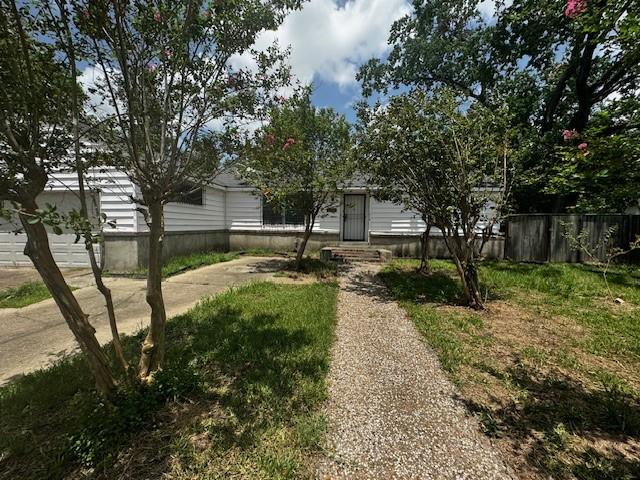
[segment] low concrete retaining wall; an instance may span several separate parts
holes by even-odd
[[[420,237],[408,235],[386,235],[370,234],[369,243],[374,246],[379,246],[392,252],[395,257],[420,257]],[[483,249],[483,257],[491,259],[500,259],[504,258],[504,237],[495,237],[488,240]],[[429,256],[432,258],[450,258],[451,256],[442,237],[432,236],[429,241]],[[480,246],[480,240],[477,240],[477,245]]]
[[[148,259],[149,233],[142,233],[114,232],[105,234],[105,268],[111,272],[128,271],[146,267]],[[167,259],[181,255],[215,250],[224,251],[229,251],[229,240],[228,233],[222,229],[215,231],[196,231],[166,232],[164,238],[163,257]]]
[[[304,233],[295,231],[287,232],[230,231],[228,234],[230,250],[238,251],[247,250],[255,248],[263,248],[278,251],[295,251],[302,240]],[[339,240],[339,234],[323,233],[313,233],[308,241],[306,251],[318,251],[322,248],[328,245],[337,243]]]
[[[238,251],[263,248],[275,251],[296,251],[302,240],[303,232],[243,231],[212,230],[206,231],[165,232],[163,258],[168,259],[175,256],[208,251]],[[105,266],[107,270],[115,272],[130,271],[147,266],[149,233],[105,232]],[[394,257],[420,257],[420,236],[402,235],[383,235],[371,234],[369,240],[369,244],[391,251]],[[306,247],[308,252],[318,251],[324,247],[338,245],[340,235],[329,233],[313,233]],[[499,237],[488,240],[483,252],[485,257],[493,259],[502,259],[504,252],[504,238]],[[434,258],[449,258],[450,256],[442,237],[431,237],[430,242],[429,255]]]

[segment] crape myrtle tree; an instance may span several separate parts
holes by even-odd
[[[296,208],[304,214],[304,234],[296,255],[296,268],[300,268],[306,246],[318,218],[330,208],[338,205],[338,190],[348,182],[353,172],[353,164],[350,148],[350,126],[343,115],[337,113],[330,108],[316,108],[310,100],[311,90],[305,87],[288,99],[270,109],[268,123],[257,131],[248,142],[244,159],[241,163],[240,172],[252,184],[277,208],[284,208],[288,202],[294,202]]]
[[[524,209],[559,208],[575,205],[584,189],[589,190],[594,164],[583,166],[574,162],[578,181],[573,184],[575,190],[548,188],[566,157],[557,154],[557,146],[565,146],[564,130],[585,134],[601,147],[608,137],[616,136],[612,148],[626,136],[637,136],[638,118],[628,112],[638,106],[640,74],[640,2],[625,0],[524,0],[485,2],[478,0],[413,0],[413,11],[393,24],[389,38],[391,51],[386,59],[371,59],[359,72],[365,95],[401,86],[412,86],[431,91],[446,86],[489,107],[496,107],[505,101],[509,106],[513,125],[519,128],[517,152],[523,168],[517,186],[520,207]],[[613,155],[598,147],[591,157],[601,164],[597,174],[612,184],[619,182],[630,185],[624,172],[634,166],[628,157],[617,158],[616,163],[625,163],[624,168],[608,168]],[[607,127],[592,129],[594,123],[602,123],[601,114],[606,116]],[[604,203],[601,210],[615,210],[618,205]],[[496,8],[486,15],[488,5]],[[627,204],[634,199],[626,197]]]
[[[108,395],[115,389],[116,383],[110,369],[107,358],[95,336],[95,331],[64,279],[50,250],[47,226],[56,233],[62,233],[61,218],[55,207],[42,206],[37,203],[37,196],[44,191],[51,174],[61,168],[65,168],[69,150],[73,144],[72,104],[75,98],[82,95],[73,77],[58,55],[54,43],[45,41],[46,35],[37,20],[34,9],[11,0],[1,0],[0,5],[0,199],[3,217],[10,221],[18,217],[20,228],[27,236],[25,253],[32,261],[84,354],[95,379],[96,387],[101,393]]]
[[[109,145],[120,160],[118,166],[126,171],[140,192],[133,197],[149,228],[147,301],[151,308],[150,326],[142,347],[138,374],[141,379],[148,379],[164,363],[166,314],[162,292],[161,273],[164,230],[164,205],[192,191],[217,174],[222,164],[232,156],[239,141],[238,129],[245,123],[263,117],[278,88],[289,84],[289,70],[284,61],[286,54],[274,45],[261,52],[251,50],[258,32],[277,28],[288,11],[301,5],[299,0],[255,0],[175,1],[94,0],[72,2],[78,37],[87,46],[88,58],[101,73],[95,88],[116,118]],[[247,64],[250,58],[252,68],[241,69],[232,67],[237,63]]]
[[[69,94],[70,134],[72,145],[69,157],[69,168],[75,171],[77,177],[79,208],[64,213],[57,218],[59,223],[64,223],[68,228],[76,233],[76,242],[82,240],[86,248],[96,287],[103,297],[112,335],[112,345],[117,358],[128,379],[134,379],[135,375],[125,355],[118,329],[112,293],[103,280],[104,262],[104,244],[103,229],[105,225],[115,226],[114,222],[108,220],[105,214],[92,215],[91,208],[88,201],[91,178],[90,174],[99,171],[105,171],[101,167],[107,160],[100,148],[96,148],[96,143],[102,140],[100,133],[104,128],[103,124],[114,119],[109,116],[98,121],[92,111],[97,107],[87,103],[85,94],[78,88],[72,88]],[[86,47],[73,32],[77,30],[71,4],[65,0],[46,0],[33,2],[31,9],[40,20],[42,32],[52,43],[56,50],[61,65],[65,67],[71,79],[77,79],[80,71],[80,63],[85,56]],[[94,244],[99,244],[103,253],[98,261],[94,248]]]
[[[508,189],[491,187],[504,187],[506,173],[505,168],[508,151],[507,132],[503,115],[483,107],[479,102],[463,102],[451,90],[443,89],[433,94],[420,90],[414,90],[409,93],[391,97],[387,105],[371,108],[363,104],[358,111],[359,120],[355,135],[359,169],[375,187],[377,196],[399,203],[409,210],[418,212],[443,233],[444,242],[451,255],[462,283],[465,299],[468,305],[476,309],[484,308],[480,291],[476,266],[478,251],[476,243],[485,205],[491,201],[499,207],[492,215],[499,215]]]

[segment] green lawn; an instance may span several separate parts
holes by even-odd
[[[16,287],[0,291],[0,308],[20,308],[35,303],[39,302],[45,299],[50,298],[50,294],[43,282],[36,281],[25,283]]]
[[[464,403],[480,418],[485,433],[493,438],[520,472],[533,478],[625,479],[640,478],[640,458],[637,454],[640,443],[640,269],[617,267],[608,276],[614,295],[623,299],[624,304],[616,304],[609,298],[601,274],[595,267],[557,264],[539,265],[487,262],[480,266],[482,294],[487,297],[487,311],[478,313],[460,306],[461,290],[452,265],[444,261],[435,261],[436,272],[428,277],[415,273],[418,261],[397,261],[383,270],[381,276],[438,355],[444,368],[458,386]]]
[[[235,252],[213,252],[196,253],[182,256],[173,257],[163,264],[162,272],[163,278],[167,278],[191,270],[206,266],[229,261],[239,258],[239,253]],[[107,272],[107,275],[122,275],[142,278],[146,278],[147,272],[147,268],[141,268],[137,270],[129,272]]]
[[[123,392],[114,406],[105,405],[94,393],[83,360],[78,357],[69,358],[47,370],[29,375],[0,390],[0,478],[158,478],[164,474],[169,478],[311,478],[313,473],[313,460],[321,448],[325,427],[319,408],[326,395],[325,380],[329,365],[329,353],[334,333],[337,286],[331,282],[296,286],[258,283],[234,290],[203,302],[186,314],[172,320],[168,326],[167,367],[143,396],[138,392]],[[139,349],[139,337],[126,339],[126,346],[133,356]]]

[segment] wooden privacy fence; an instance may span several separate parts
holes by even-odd
[[[605,260],[608,249],[612,247],[626,248],[640,233],[640,215],[582,214],[525,214],[508,216],[506,220],[505,245],[504,255],[506,259],[519,262],[568,262],[575,263],[592,261],[586,253],[569,248],[570,244],[565,235],[566,229],[563,224],[567,225],[571,234],[575,236],[583,231],[587,233],[588,243],[592,246],[597,245],[610,227],[616,226],[616,230],[612,237],[610,246],[599,248],[596,254],[599,260]],[[640,250],[620,258],[621,261],[640,263]]]

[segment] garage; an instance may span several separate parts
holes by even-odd
[[[76,235],[68,232],[58,235],[49,230],[49,242],[55,260],[60,267],[89,267],[89,259],[83,242],[75,243]],[[16,223],[3,221],[0,225],[0,266],[31,266],[31,260],[23,253],[26,241],[26,235],[20,233],[16,234]],[[79,209],[80,200],[76,192],[65,191],[63,192],[45,192],[38,197],[38,205],[44,205],[48,204],[56,205],[59,212],[67,212],[73,209]],[[90,199],[89,205],[98,205],[98,193]],[[99,248],[95,245],[94,250],[99,256]]]

